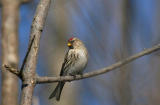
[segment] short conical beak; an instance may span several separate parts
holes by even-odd
[[[69,46],[67,47],[69,47],[73,46],[72,45],[69,41],[67,45]]]

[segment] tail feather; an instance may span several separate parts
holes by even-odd
[[[58,84],[52,93],[50,94],[49,99],[50,99],[56,96],[59,86],[59,82]]]
[[[59,82],[55,89],[51,94],[49,97],[49,99],[54,98],[52,97],[56,97],[56,100],[59,101],[60,99],[61,93],[65,83],[63,82]]]

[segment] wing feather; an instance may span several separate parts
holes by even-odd
[[[69,70],[71,66],[74,66],[75,62],[75,60],[78,58],[75,57],[75,53],[77,53],[71,50],[68,50],[68,51],[66,55],[63,63],[62,66],[60,74],[60,76],[66,75],[64,74]],[[74,62],[73,63],[73,61],[74,61]]]

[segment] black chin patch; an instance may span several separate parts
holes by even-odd
[[[68,47],[71,49],[73,49],[73,46]]]

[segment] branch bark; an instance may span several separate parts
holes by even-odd
[[[40,0],[40,1],[36,10],[36,11],[32,24],[31,28],[30,41],[29,46],[30,46],[33,39],[34,38],[35,38],[28,54],[28,57],[26,58],[26,62],[24,66],[24,69],[20,72],[22,72],[22,78],[23,84],[22,88],[21,101],[21,105],[31,105],[32,101],[32,97],[35,85],[35,78],[36,72],[35,74],[36,69],[37,59],[39,46],[41,33],[42,33],[43,28],[47,15],[49,7],[49,5],[51,1],[49,0]]]
[[[122,67],[122,66],[131,62],[141,57],[152,53],[158,50],[160,50],[160,44],[156,45],[151,48],[145,49],[145,50],[134,55],[127,58],[116,63],[104,68],[96,70],[92,72],[86,73],[82,75],[70,76],[61,76],[49,77],[45,76],[47,77],[41,77],[37,76],[37,73],[36,75],[34,70],[34,75],[30,76],[33,78],[31,79],[30,79],[29,83],[31,83],[33,85],[37,84],[50,83],[62,81],[69,81],[69,82],[71,81],[83,79],[92,77],[100,75],[111,71],[116,69],[117,68]],[[17,74],[17,71],[19,70],[15,70],[13,69],[12,71],[12,68],[8,68],[7,70],[15,74]],[[24,75],[26,75],[25,72]],[[29,64],[28,66],[30,67]],[[26,80],[28,79],[23,79]]]
[[[20,0],[22,1],[19,0],[20,2],[24,4],[27,3],[31,2],[33,0]],[[0,0],[0,7],[2,5],[2,1],[4,0]]]
[[[2,65],[2,67],[3,67],[7,70],[19,77],[20,77],[20,73],[19,70],[8,65]]]
[[[160,44],[154,46],[134,55],[116,63],[108,67],[103,68],[92,72],[86,73],[82,75],[71,76],[67,76],[59,77],[61,76],[53,77],[41,77],[37,76],[36,72],[36,68],[38,53],[40,41],[41,34],[44,26],[48,11],[50,2],[52,2],[49,0],[40,0],[34,17],[31,29],[30,40],[30,41],[27,54],[26,55],[25,59],[22,66],[21,71],[15,69],[11,67],[8,62],[4,62],[3,64],[8,65],[10,66],[4,66],[6,68],[2,71],[4,72],[6,70],[10,71],[18,76],[21,75],[22,85],[21,104],[22,105],[31,105],[32,101],[32,97],[35,85],[37,84],[48,83],[63,81],[70,81],[82,79],[91,77],[103,74],[113,70],[122,66],[130,62],[143,56],[151,53],[156,51],[160,49]],[[2,43],[2,47],[4,48],[6,47],[4,43],[4,47]],[[11,86],[10,86],[10,87],[14,88]],[[6,0],[2,0],[4,1]],[[3,27],[1,28],[3,29]],[[1,31],[3,32],[3,30]]]
[[[13,68],[17,68],[18,66],[19,59],[18,56],[18,32],[19,14],[19,9],[20,1],[18,0],[1,0],[2,6],[2,65],[5,64],[6,64],[12,67]],[[2,68],[2,94],[1,105],[17,105],[18,103],[18,80],[16,76],[6,70],[6,68]]]
[[[160,49],[160,44],[156,45],[151,48],[146,49],[143,51],[138,53],[123,60],[111,65],[111,66],[100,69],[92,72],[86,73],[82,75],[70,76],[65,76],[59,77],[61,76],[55,77],[37,77],[36,79],[36,83],[38,84],[45,83],[49,83],[63,81],[70,81],[82,79],[91,77],[100,75],[108,72],[120,67],[133,61],[134,60],[135,60],[141,57],[154,52]]]

